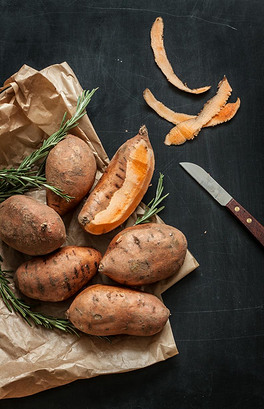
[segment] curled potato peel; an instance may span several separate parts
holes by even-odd
[[[187,140],[193,139],[199,133],[203,126],[207,124],[213,117],[219,113],[221,109],[226,103],[232,91],[232,89],[226,77],[224,77],[222,81],[218,84],[218,90],[215,96],[210,99],[204,106],[201,112],[194,118],[189,119],[180,123],[170,130],[165,139],[165,144],[168,145],[174,144],[177,145],[183,144]]]
[[[191,115],[183,113],[179,113],[172,110],[166,106],[161,102],[157,100],[150,90],[148,88],[143,91],[143,96],[146,102],[159,116],[176,125],[181,122],[186,121],[193,118],[196,118],[196,115]],[[208,127],[215,126],[228,121],[232,119],[238,110],[240,106],[240,100],[238,97],[235,103],[228,103],[224,105],[221,109],[218,114],[217,114],[206,124],[202,127]]]
[[[169,82],[179,89],[186,92],[194,94],[199,94],[205,92],[210,89],[210,86],[201,87],[201,88],[192,89],[190,88],[180,80],[174,72],[172,67],[169,61],[164,47],[163,36],[163,32],[164,26],[162,17],[158,17],[153,24],[151,30],[151,47],[152,47],[156,63],[166,77]]]

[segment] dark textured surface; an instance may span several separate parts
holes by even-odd
[[[178,164],[182,161],[191,161],[203,166],[226,190],[260,222],[264,223],[263,163],[264,159],[262,119],[264,106],[263,77],[263,27],[264,4],[262,0],[217,0],[83,1],[43,1],[24,1],[0,0],[1,11],[0,34],[0,83],[26,63],[39,70],[53,63],[65,61],[72,67],[84,88],[101,87],[89,106],[88,113],[110,158],[127,138],[134,136],[143,122],[147,126],[156,156],[155,184],[160,171],[165,174],[165,192],[171,192],[162,215],[164,221],[181,229],[187,236],[190,250],[201,264],[198,269],[165,293],[164,300],[171,312],[171,323],[180,355],[146,369],[124,374],[103,376],[89,380],[80,381],[26,398],[0,401],[0,409],[112,408],[128,409],[153,408],[260,409],[264,407],[264,385],[263,364],[264,346],[263,305],[264,283],[264,251],[257,242],[229,212],[222,208],[190,178]],[[204,102],[215,93],[217,84],[225,73],[234,91],[229,101],[241,97],[241,107],[236,117],[229,123],[203,130],[195,140],[178,147],[164,146],[163,139],[172,126],[147,107],[142,97],[142,91],[148,86],[157,98],[173,109],[192,114],[199,112]],[[176,73],[193,88],[211,84],[212,88],[206,95],[194,96],[179,91],[169,84],[154,62],[149,39],[150,27],[157,16],[163,16],[165,27],[164,35],[167,52]],[[154,194],[151,188],[145,202]]]

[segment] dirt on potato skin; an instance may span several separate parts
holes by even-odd
[[[109,277],[120,284],[136,286],[154,283],[163,279],[167,278],[177,272],[183,264],[187,250],[187,241],[185,235],[179,230],[174,227],[164,224],[148,223],[146,224],[126,228],[116,235],[110,243],[103,257],[99,266],[99,272]]]
[[[43,301],[56,302],[66,300],[77,292],[93,278],[97,271],[101,256],[100,252],[92,248],[77,246],[66,246],[50,254],[42,257],[35,257],[21,264],[16,271],[15,276],[16,285],[23,294],[31,298]]]
[[[60,216],[52,209],[46,205],[26,195],[14,195],[4,201],[0,206],[0,238],[11,247],[25,254],[32,255],[42,255],[47,254],[59,248],[66,241],[66,232],[64,224]]]
[[[76,328],[88,334],[100,336],[120,335],[123,334],[139,336],[151,336],[161,331],[169,318],[170,312],[164,304],[154,295],[126,288],[97,284],[89,287],[82,291],[74,300],[66,314],[68,318]]]
[[[47,183],[58,188],[64,193],[72,197],[69,201],[57,195],[52,191],[48,189],[46,193],[47,200],[47,204],[61,215],[63,215],[74,209],[78,204],[89,192],[94,182],[97,167],[94,155],[88,145],[81,138],[69,134],[66,138],[57,144],[50,152],[47,158],[45,170]]]

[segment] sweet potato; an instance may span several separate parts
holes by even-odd
[[[167,278],[177,272],[182,265],[184,261],[187,249],[187,242],[183,233],[174,227],[164,224],[149,223],[145,224],[126,228],[115,236],[110,243],[104,256],[103,257],[99,266],[99,272],[109,277],[120,284],[137,286],[152,283]]]
[[[23,294],[31,298],[40,300],[53,302],[65,300],[74,294],[87,284],[96,273],[102,255],[96,250],[88,247],[66,246],[47,256],[41,257],[36,257],[20,265],[15,274],[15,281],[18,287]]]
[[[151,336],[161,331],[168,319],[170,312],[162,302],[154,295],[137,291],[130,289],[97,284],[89,287],[82,291],[74,300],[66,314],[68,318],[76,328],[88,334],[100,336],[105,336],[123,334],[142,336]]]
[[[14,195],[4,201],[0,206],[0,238],[11,247],[23,253],[30,255],[42,255],[47,254],[59,248],[66,241],[66,233],[64,224],[60,216],[52,209],[46,205],[28,196],[22,195]]]
[[[143,125],[135,137],[128,140],[120,147],[110,162],[105,172],[89,196],[80,213],[78,219],[81,226],[88,232],[97,235],[109,232],[124,222],[134,211],[142,199],[147,190],[154,171],[154,154],[148,136],[147,129]]]
[[[47,158],[45,171],[46,173],[46,178],[48,183],[60,189],[66,194],[72,197],[69,201],[57,195],[52,191],[48,189],[46,194],[47,200],[47,204],[61,215],[63,215],[75,208],[77,205],[90,190],[95,180],[96,168],[96,163],[94,155],[88,145],[81,139],[73,135],[68,135],[65,139],[58,143],[50,152]]]

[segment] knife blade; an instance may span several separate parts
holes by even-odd
[[[190,174],[211,196],[221,205],[226,207],[248,230],[264,247],[264,226],[262,225],[245,209],[221,186],[201,167],[193,163],[187,162],[180,162],[180,164],[188,174]]]

